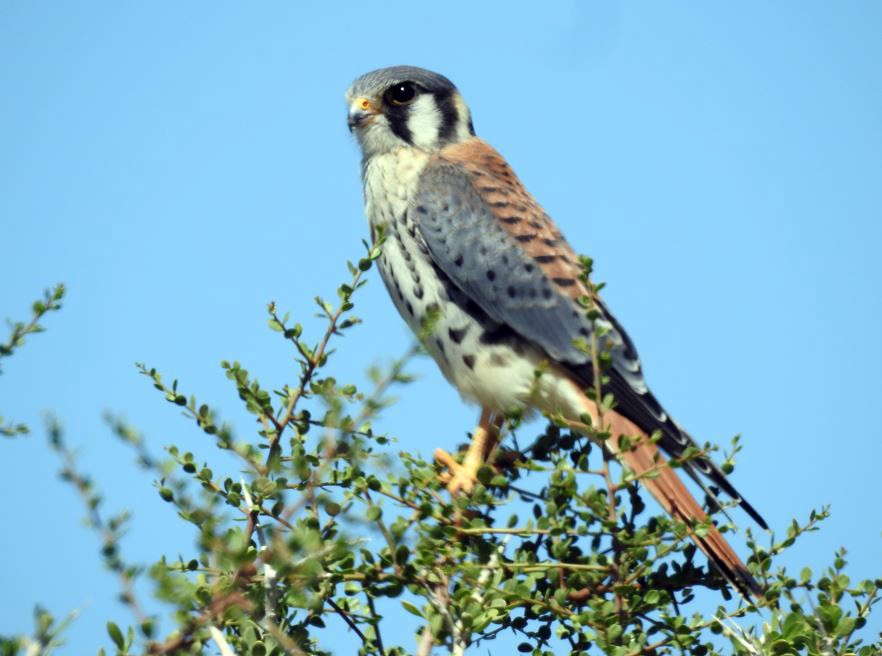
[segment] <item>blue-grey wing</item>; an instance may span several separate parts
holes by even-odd
[[[573,345],[576,337],[589,337],[590,325],[574,300],[559,289],[534,258],[530,257],[504,227],[473,185],[469,173],[459,166],[442,160],[435,160],[427,166],[421,177],[417,193],[409,211],[425,241],[435,265],[493,320],[510,328],[523,337],[539,346],[553,359],[581,364],[589,358]]]
[[[542,350],[573,374],[586,388],[594,383],[590,358],[576,344],[577,340],[590,339],[593,325],[576,299],[587,292],[578,277],[574,254],[546,214],[526,192],[501,159],[492,149],[481,169],[437,156],[424,169],[408,214],[418,228],[437,268],[491,319],[503,325]],[[689,435],[668,415],[646,385],[637,351],[627,333],[603,304],[597,300],[604,332],[598,343],[601,350],[610,354],[609,381],[603,388],[615,396],[617,410],[649,434],[661,430],[660,447],[676,458],[695,443]],[[739,502],[763,527],[766,523],[738,493],[712,461],[700,457],[684,467],[698,481],[698,470]]]

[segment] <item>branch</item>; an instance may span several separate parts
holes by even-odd
[[[123,514],[106,521],[98,509],[102,500],[101,495],[94,491],[92,481],[78,471],[75,456],[65,442],[61,426],[53,417],[47,417],[50,446],[61,458],[64,466],[60,473],[61,478],[74,486],[87,509],[89,524],[100,535],[103,545],[102,551],[106,564],[118,576],[122,590],[121,599],[130,609],[143,634],[148,638],[152,628],[152,620],[146,615],[137,599],[134,588],[134,569],[126,566],[119,556],[119,543],[122,527],[129,515]]]

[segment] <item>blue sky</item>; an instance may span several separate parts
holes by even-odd
[[[639,347],[650,383],[663,403],[698,439],[722,442],[741,432],[745,446],[733,481],[778,530],[822,504],[832,504],[833,519],[791,552],[790,565],[820,565],[841,545],[848,546],[854,577],[880,576],[882,512],[878,499],[880,365],[882,361],[878,253],[882,238],[882,5],[876,2],[628,3],[549,2],[523,8],[507,3],[236,3],[230,2],[72,3],[8,0],[0,8],[0,317],[23,318],[40,290],[61,280],[70,288],[65,309],[3,369],[0,406],[4,415],[33,425],[30,438],[0,443],[0,634],[29,629],[32,604],[40,601],[59,614],[82,607],[82,616],[68,634],[72,653],[90,652],[107,643],[102,625],[109,616],[125,621],[113,578],[99,564],[96,539],[82,528],[80,503],[60,482],[41,433],[41,412],[55,410],[113,508],[130,507],[136,520],[125,545],[131,559],[188,550],[191,538],[100,420],[104,409],[125,414],[158,449],[172,442],[209,448],[133,369],[142,360],[223,408],[244,434],[249,425],[217,363],[238,358],[272,387],[293,379],[289,351],[265,327],[264,303],[272,299],[298,317],[309,315],[314,294],[332,295],[367,231],[361,205],[357,149],[346,129],[342,96],[350,81],[369,69],[405,62],[438,70],[456,82],[472,109],[477,131],[502,152],[579,251],[592,255],[608,301]],[[459,442],[476,418],[427,361],[421,361],[421,380],[383,424],[407,449],[424,453]],[[366,324],[350,336],[338,378],[359,380],[368,364],[403,353],[411,339],[374,276],[359,307]]]

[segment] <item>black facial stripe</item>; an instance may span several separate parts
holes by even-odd
[[[411,105],[394,106],[396,105],[387,105],[385,113],[391,130],[393,133],[407,143],[412,145],[412,134],[408,125],[408,121]]]
[[[441,114],[441,124],[439,128],[438,140],[442,143],[447,141],[454,136],[459,119],[457,109],[453,99],[453,93],[449,90],[435,92],[434,96],[436,104]]]

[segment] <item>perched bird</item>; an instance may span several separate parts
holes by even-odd
[[[440,74],[407,65],[372,71],[355,80],[347,91],[348,125],[361,146],[365,210],[374,236],[382,229],[386,237],[379,263],[379,272],[400,314],[418,335],[446,378],[466,399],[482,406],[479,424],[462,465],[440,449],[435,456],[449,468],[448,487],[453,492],[471,489],[478,469],[492,446],[503,414],[514,409],[565,417],[577,426],[586,415],[611,434],[603,445],[638,476],[657,471],[640,479],[668,514],[690,526],[708,520],[704,511],[658,450],[677,458],[696,443],[666,412],[646,385],[635,347],[621,325],[580,278],[581,264],[562,234],[498,152],[476,136],[469,109],[454,85]],[[700,537],[694,530],[691,536],[728,581],[743,594],[760,594],[759,586],[719,531],[712,527]],[[730,496],[763,528],[767,524],[710,459],[700,457],[685,462],[682,469],[710,492],[702,476]],[[614,408],[600,412],[593,399],[594,371],[592,359],[578,343],[594,336],[610,356],[602,392],[614,394]],[[579,300],[591,294],[598,314],[591,320]],[[661,436],[656,442],[647,438],[657,430]],[[629,443],[619,444],[619,436],[629,436]]]

